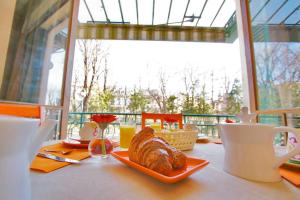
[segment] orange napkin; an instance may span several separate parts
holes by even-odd
[[[296,167],[292,167],[288,165],[285,164],[279,168],[279,173],[280,171],[281,176],[293,184],[298,187],[300,187],[300,168]]]
[[[66,166],[70,165],[72,163],[61,162],[46,158],[36,156],[36,157],[31,164],[30,169],[37,171],[47,173]],[[78,160],[81,160],[89,157],[89,154],[87,149],[72,149],[74,150],[70,153],[66,155],[62,155],[61,153],[55,153],[51,152],[51,154],[56,155],[62,157]],[[70,150],[70,148],[68,148],[61,144],[53,144],[55,145],[46,146],[40,149],[40,152],[45,152],[43,151],[44,149],[51,150],[57,150],[61,151],[66,150]]]

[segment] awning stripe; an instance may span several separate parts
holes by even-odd
[[[94,39],[127,40],[137,40],[170,41],[178,41],[213,42],[225,42],[225,33],[224,28],[217,28],[213,27],[209,28],[197,27],[187,27],[165,26],[145,26],[139,25],[99,24],[91,24],[81,24],[78,26],[77,37],[79,39]]]

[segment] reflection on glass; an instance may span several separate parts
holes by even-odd
[[[280,115],[259,115],[258,118],[259,123],[268,124],[273,125],[277,127],[279,126],[283,126],[284,124],[283,117]],[[274,144],[278,146],[283,146],[286,142],[285,143],[286,137],[285,133],[278,133],[277,135],[276,133],[274,140]]]
[[[60,125],[59,120],[61,119],[61,115],[62,113],[60,109],[58,108],[53,108],[55,107],[47,108],[46,106],[45,111],[45,118],[48,119],[52,119],[57,120],[57,124],[54,130],[54,133],[52,135],[53,137],[48,139],[61,139],[60,136]]]
[[[268,124],[270,124],[278,127],[279,126],[283,126],[285,125],[284,120],[282,115],[259,115],[258,119],[259,123]],[[287,114],[286,120],[287,122],[287,126],[292,127],[298,129],[300,129],[300,115],[298,114]],[[282,145],[286,144],[286,139],[287,134],[285,133],[278,133],[275,137],[275,144],[278,145]]]
[[[282,116],[278,115],[259,115],[258,118],[259,123],[267,124],[271,124],[275,126],[280,126],[284,124],[283,121]]]
[[[53,105],[61,105],[61,94],[63,73],[65,57],[66,39],[67,41],[69,15],[70,11],[70,0],[62,0],[41,1],[31,0],[25,1],[21,0],[17,0],[12,29],[3,77],[0,77],[1,90],[0,97],[1,100],[15,101]]]
[[[300,61],[299,57],[300,53],[300,35],[298,34],[300,29],[299,20],[299,10],[300,2],[291,0],[286,1],[282,0],[266,1],[261,1],[253,0],[250,4],[250,12],[252,19],[252,29],[254,45],[256,68],[256,73],[257,89],[259,109],[274,109],[300,107]]]
[[[257,43],[254,45],[255,49],[256,67],[259,103],[260,109],[270,109],[283,108],[300,107],[300,83],[299,85],[300,77],[300,62],[299,58],[300,52],[300,43]]]
[[[300,114],[288,114],[287,117],[287,122],[288,126],[294,127],[295,128],[300,129]]]

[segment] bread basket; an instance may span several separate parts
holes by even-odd
[[[165,130],[160,130],[162,131],[157,131],[156,130],[155,135],[164,139],[172,146],[180,150],[189,150],[193,149],[195,143],[196,143],[198,131],[196,130],[171,130],[173,131]]]

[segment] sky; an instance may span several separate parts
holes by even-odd
[[[167,90],[169,94],[177,94],[185,89],[183,79],[185,73],[192,68],[194,76],[199,78],[201,85],[205,84],[207,91],[211,91],[212,84],[210,74],[214,72],[214,87],[216,98],[219,92],[224,91],[224,80],[225,74],[232,82],[234,78],[241,79],[241,65],[239,49],[239,45],[237,41],[233,44],[215,43],[185,42],[170,42],[148,41],[131,41],[109,40],[102,40],[102,47],[106,49],[109,53],[107,60],[109,71],[108,80],[108,84],[123,88],[133,89],[134,87],[146,89],[158,89],[159,85],[159,75],[162,71],[166,75],[167,85]],[[78,47],[76,47],[75,54],[74,67],[80,67],[82,63],[82,58]]]

